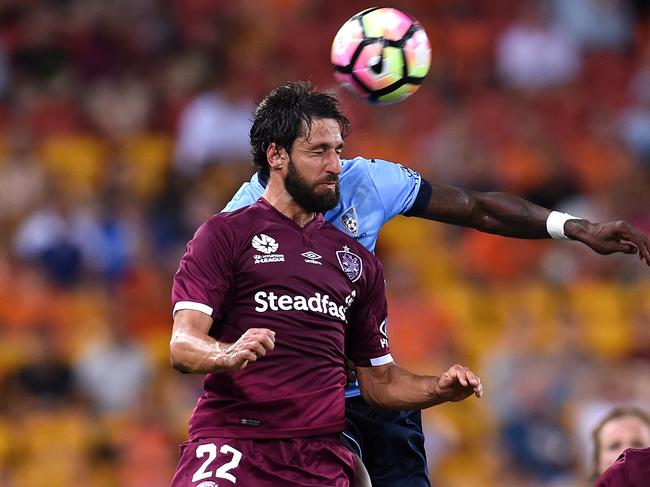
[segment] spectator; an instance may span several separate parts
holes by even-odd
[[[624,0],[553,0],[553,17],[557,25],[574,39],[580,46],[590,49],[609,49],[620,50],[629,46],[632,40],[633,28],[633,18],[630,3]]]
[[[593,478],[595,479],[614,463],[621,453],[628,448],[641,448],[650,447],[650,417],[646,411],[631,407],[620,407],[612,410],[600,421],[593,431],[592,435],[593,449]]]
[[[90,399],[93,405],[100,414],[116,414],[125,413],[137,406],[138,400],[142,398],[147,391],[148,383],[151,376],[151,365],[145,349],[130,336],[122,320],[114,310],[105,331],[105,336],[94,342],[90,343],[84,348],[80,357],[74,365],[75,375],[81,392]]]
[[[632,104],[622,114],[620,124],[621,137],[632,153],[636,155],[643,164],[647,171],[650,171],[650,48],[646,54],[645,66],[635,75],[631,85]]]
[[[14,250],[18,256],[29,261],[37,262],[51,279],[59,285],[68,286],[77,284],[82,276],[83,271],[87,269],[97,269],[101,267],[101,247],[102,237],[100,225],[92,209],[82,204],[69,193],[51,187],[46,203],[29,215],[18,228],[14,240]]]
[[[174,157],[176,168],[184,174],[194,176],[199,174],[203,166],[212,163],[224,164],[242,162],[248,162],[250,158],[248,133],[251,125],[251,117],[255,107],[249,100],[237,93],[236,80],[227,79],[221,72],[222,79],[213,81],[215,86],[201,92],[187,105],[180,118]],[[205,59],[204,63],[211,63],[215,61]],[[221,66],[222,71],[227,69]]]
[[[26,363],[17,369],[9,379],[9,397],[14,397],[10,404],[10,408],[48,410],[65,406],[70,404],[76,396],[75,392],[72,369],[63,354],[62,342],[48,324],[39,324],[31,331],[29,338]]]
[[[0,163],[0,223],[4,220],[9,223],[15,223],[29,211],[33,209],[33,205],[41,199],[44,189],[44,169],[34,150],[34,141],[26,129],[16,129],[11,133],[9,151]]]
[[[562,85],[574,81],[578,73],[581,61],[578,46],[566,32],[551,24],[545,2],[529,1],[522,6],[520,15],[516,21],[504,31],[498,42],[497,51],[497,71],[504,83],[509,87],[525,90],[537,90]]]

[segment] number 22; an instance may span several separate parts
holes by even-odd
[[[203,458],[207,453],[208,457],[194,474],[192,478],[192,482],[210,478],[213,472],[205,470],[217,456],[217,446],[212,443],[206,443],[197,447],[196,452],[196,458]],[[236,477],[228,472],[238,466],[242,457],[242,453],[236,449],[228,445],[222,445],[219,452],[223,454],[232,454],[232,459],[220,467],[214,472],[214,476],[218,478],[222,478],[230,481],[236,484]]]

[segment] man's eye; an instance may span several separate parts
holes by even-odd
[[[616,442],[609,445],[608,444],[607,450],[612,451],[616,451],[620,449],[622,445],[621,444],[620,442]]]

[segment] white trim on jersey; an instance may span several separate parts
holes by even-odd
[[[371,358],[370,361],[371,366],[379,366],[384,365],[390,363],[394,361],[391,354],[389,352],[389,354],[376,358]]]
[[[172,315],[174,316],[177,311],[184,310],[192,310],[199,311],[212,317],[213,308],[207,305],[200,303],[188,301],[180,301],[175,304]]]
[[[349,433],[346,431],[342,431],[341,435],[348,439],[351,443],[353,443],[357,450],[353,453],[358,454],[358,455],[360,459],[363,459],[362,454],[362,450],[361,446],[354,436],[353,436]]]

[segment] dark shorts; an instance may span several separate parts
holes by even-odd
[[[182,444],[180,458],[172,483],[172,487],[225,487],[229,486],[246,487],[347,487],[353,486],[354,472],[354,455],[335,437],[330,438],[308,438],[281,440],[249,440],[218,438],[208,438],[195,441],[189,441]]]
[[[355,452],[354,444],[359,444],[362,452],[362,459],[371,477],[373,487],[430,487],[422,427],[420,411],[391,411],[374,409],[361,397],[346,398],[346,418],[351,425],[343,436],[344,442]],[[346,436],[351,437],[355,440],[351,441]]]

